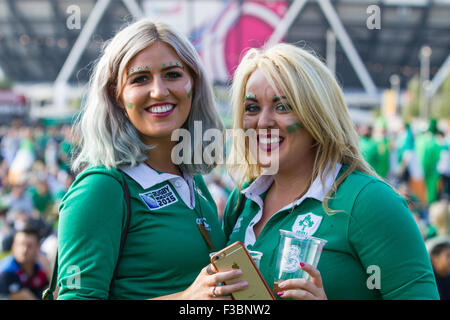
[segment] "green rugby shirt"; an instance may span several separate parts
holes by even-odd
[[[248,186],[245,184],[240,196],[246,201],[241,216],[237,211],[238,193],[236,189],[232,192],[224,213],[223,226],[229,244],[238,241],[244,242],[249,250],[261,251],[263,255],[260,265],[261,273],[271,288],[273,285],[277,255],[280,229],[301,233],[327,240],[318,265],[328,299],[439,299],[431,265],[424,242],[404,199],[399,196],[385,182],[357,171],[352,173],[344,180],[328,203],[331,209],[346,211],[335,213],[325,213],[322,203],[333,182],[348,166],[337,166],[336,171],[329,174],[325,180],[325,190],[317,178],[303,197],[279,210],[270,218],[257,239],[252,228],[261,219],[265,196],[273,181],[272,176],[260,176]]]
[[[216,206],[201,176],[180,176],[158,172],[143,164],[130,168],[122,168],[122,172],[114,169],[108,170],[101,166],[89,168],[80,173],[60,204],[60,218],[58,234],[59,266],[59,299],[107,299],[111,279],[118,257],[121,233],[126,223],[126,204],[121,184],[123,174],[130,190],[131,216],[128,232],[112,294],[112,299],[148,299],[181,291],[185,289],[196,279],[201,269],[209,263],[209,249],[196,224],[204,221],[216,249],[224,248],[225,238],[218,219]]]

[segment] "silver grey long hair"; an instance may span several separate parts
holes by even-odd
[[[76,172],[86,165],[103,165],[107,168],[116,168],[120,166],[134,166],[148,158],[149,150],[154,147],[146,145],[141,141],[138,132],[125,115],[117,103],[123,85],[122,76],[130,60],[139,52],[158,41],[168,44],[173,48],[180,58],[188,67],[194,82],[191,111],[182,128],[189,130],[192,136],[194,132],[194,121],[201,121],[203,132],[214,127],[223,131],[224,127],[217,110],[211,86],[208,80],[199,56],[193,45],[182,33],[163,23],[147,19],[143,19],[125,27],[106,43],[102,55],[95,67],[89,82],[89,89],[87,99],[80,116],[77,120],[74,127],[80,135],[79,151],[72,164],[72,169]],[[180,164],[182,171],[192,174],[199,173],[207,173],[213,169],[216,164],[194,164],[193,158],[190,164]],[[193,136],[190,144],[193,148]]]

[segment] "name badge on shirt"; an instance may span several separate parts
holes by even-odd
[[[299,215],[295,221],[292,227],[292,231],[300,234],[305,235],[312,236],[317,230],[321,222],[322,218],[322,217],[314,214],[310,212],[310,213]]]
[[[157,210],[177,202],[178,200],[174,192],[168,184],[158,189],[149,191],[148,192],[139,194],[140,197],[144,202],[150,210]]]

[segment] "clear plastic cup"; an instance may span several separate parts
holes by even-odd
[[[260,262],[262,258],[263,254],[262,252],[257,251],[253,251],[249,250],[250,255],[255,263],[258,269],[260,268]]]
[[[278,283],[284,280],[299,278],[309,279],[310,275],[300,268],[300,262],[310,264],[316,268],[318,264],[323,248],[327,241],[319,238],[308,236],[298,234],[294,232],[284,230],[280,230],[280,234],[276,269],[274,281],[274,291],[276,292],[278,287]]]

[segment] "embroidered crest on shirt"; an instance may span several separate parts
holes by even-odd
[[[321,222],[322,218],[322,217],[314,214],[310,212],[310,213],[299,215],[295,221],[292,228],[292,231],[302,235],[306,235],[311,236],[316,232]]]
[[[232,233],[239,232],[241,225],[241,223],[243,219],[243,217],[239,217],[237,220],[235,225],[232,231]]]
[[[154,210],[162,208],[177,202],[178,200],[175,194],[169,185],[166,185],[158,189],[149,191],[148,192],[139,194],[140,197],[144,202],[150,210]]]
[[[204,217],[200,218],[198,218],[196,219],[196,223],[199,225],[203,225],[207,231],[211,231],[211,226],[207,223],[207,219]]]

